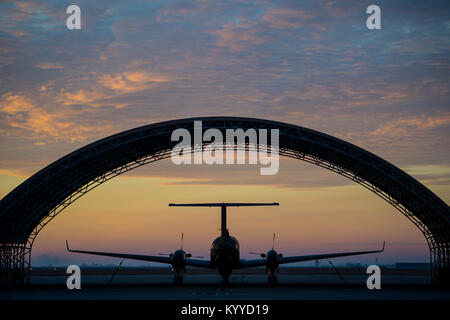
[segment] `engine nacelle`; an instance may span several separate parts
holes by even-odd
[[[186,264],[186,259],[192,256],[190,255],[192,254],[187,254],[184,250],[178,249],[180,250],[176,250],[173,254],[170,255],[171,259],[171,263],[174,270],[181,270],[185,268]]]
[[[277,253],[274,249],[270,250],[266,253],[266,265],[268,270],[275,270],[278,268],[279,264],[279,257],[280,259],[282,255]]]

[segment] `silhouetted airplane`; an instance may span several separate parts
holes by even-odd
[[[201,203],[199,204],[169,204],[169,206],[200,207],[221,207],[221,235],[215,239],[212,243],[210,251],[210,260],[193,259],[191,253],[186,253],[183,249],[183,233],[181,248],[168,255],[169,257],[116,253],[74,250],[70,250],[66,240],[67,251],[73,252],[138,260],[171,264],[174,275],[174,280],[175,284],[181,284],[183,281],[183,275],[186,271],[186,266],[216,269],[223,279],[224,283],[228,283],[233,270],[261,266],[265,266],[269,283],[277,283],[277,278],[278,268],[280,264],[290,263],[330,258],[384,252],[385,242],[381,250],[350,252],[284,257],[274,250],[274,246],[266,253],[259,254],[262,259],[258,259],[250,260],[240,259],[240,250],[239,243],[236,238],[230,236],[226,226],[226,207],[255,206],[265,206],[280,205],[277,203]],[[275,241],[275,233],[272,240]]]

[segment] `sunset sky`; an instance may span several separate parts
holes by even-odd
[[[0,199],[35,172],[70,152],[99,139],[124,130],[160,121],[197,116],[243,116],[277,120],[318,130],[353,143],[380,156],[412,175],[446,202],[450,202],[450,5],[448,1],[128,1],[13,1],[0,3]],[[185,248],[194,254],[208,257],[210,243],[219,233],[219,210],[202,208],[168,208],[168,202],[281,202],[279,207],[229,209],[229,230],[240,242],[244,259],[249,251],[265,251],[271,247],[272,233],[277,233],[276,248],[285,254],[302,254],[379,248],[386,239],[387,251],[377,256],[380,263],[429,261],[428,246],[419,230],[394,208],[366,189],[336,174],[309,164],[283,158],[277,176],[259,176],[259,167],[253,165],[209,166],[176,166],[167,160],[136,169],[101,186],[67,208],[40,233],[33,248],[33,264],[118,263],[117,259],[66,253],[64,240],[68,239],[74,248],[148,254],[173,251],[179,247],[181,232],[185,233]],[[80,5],[82,30],[66,29],[66,7],[73,3]],[[366,8],[375,3],[381,8],[381,30],[368,30]],[[336,259],[336,263],[351,262],[374,263],[375,255]]]

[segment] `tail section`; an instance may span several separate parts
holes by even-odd
[[[173,206],[196,207],[221,207],[221,235],[224,239],[225,238],[229,237],[229,233],[227,229],[226,216],[226,208],[232,206],[230,207],[259,206],[274,206],[274,205],[278,206],[280,204],[278,203],[200,203],[182,204],[178,204],[170,203],[169,206]]]

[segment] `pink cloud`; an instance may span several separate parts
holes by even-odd
[[[244,50],[252,46],[257,46],[267,41],[261,36],[256,35],[256,29],[254,29],[254,24],[251,22],[244,22],[237,24],[231,22],[227,23],[219,30],[211,32],[211,34],[217,35],[218,39],[216,43],[217,46],[222,47],[229,48],[231,52],[235,52]]]
[[[285,29],[300,28],[305,21],[310,19],[314,17],[314,15],[304,10],[297,9],[283,8],[279,8],[277,9],[273,9],[266,11],[262,17],[262,21],[266,23],[270,26],[277,29]]]

